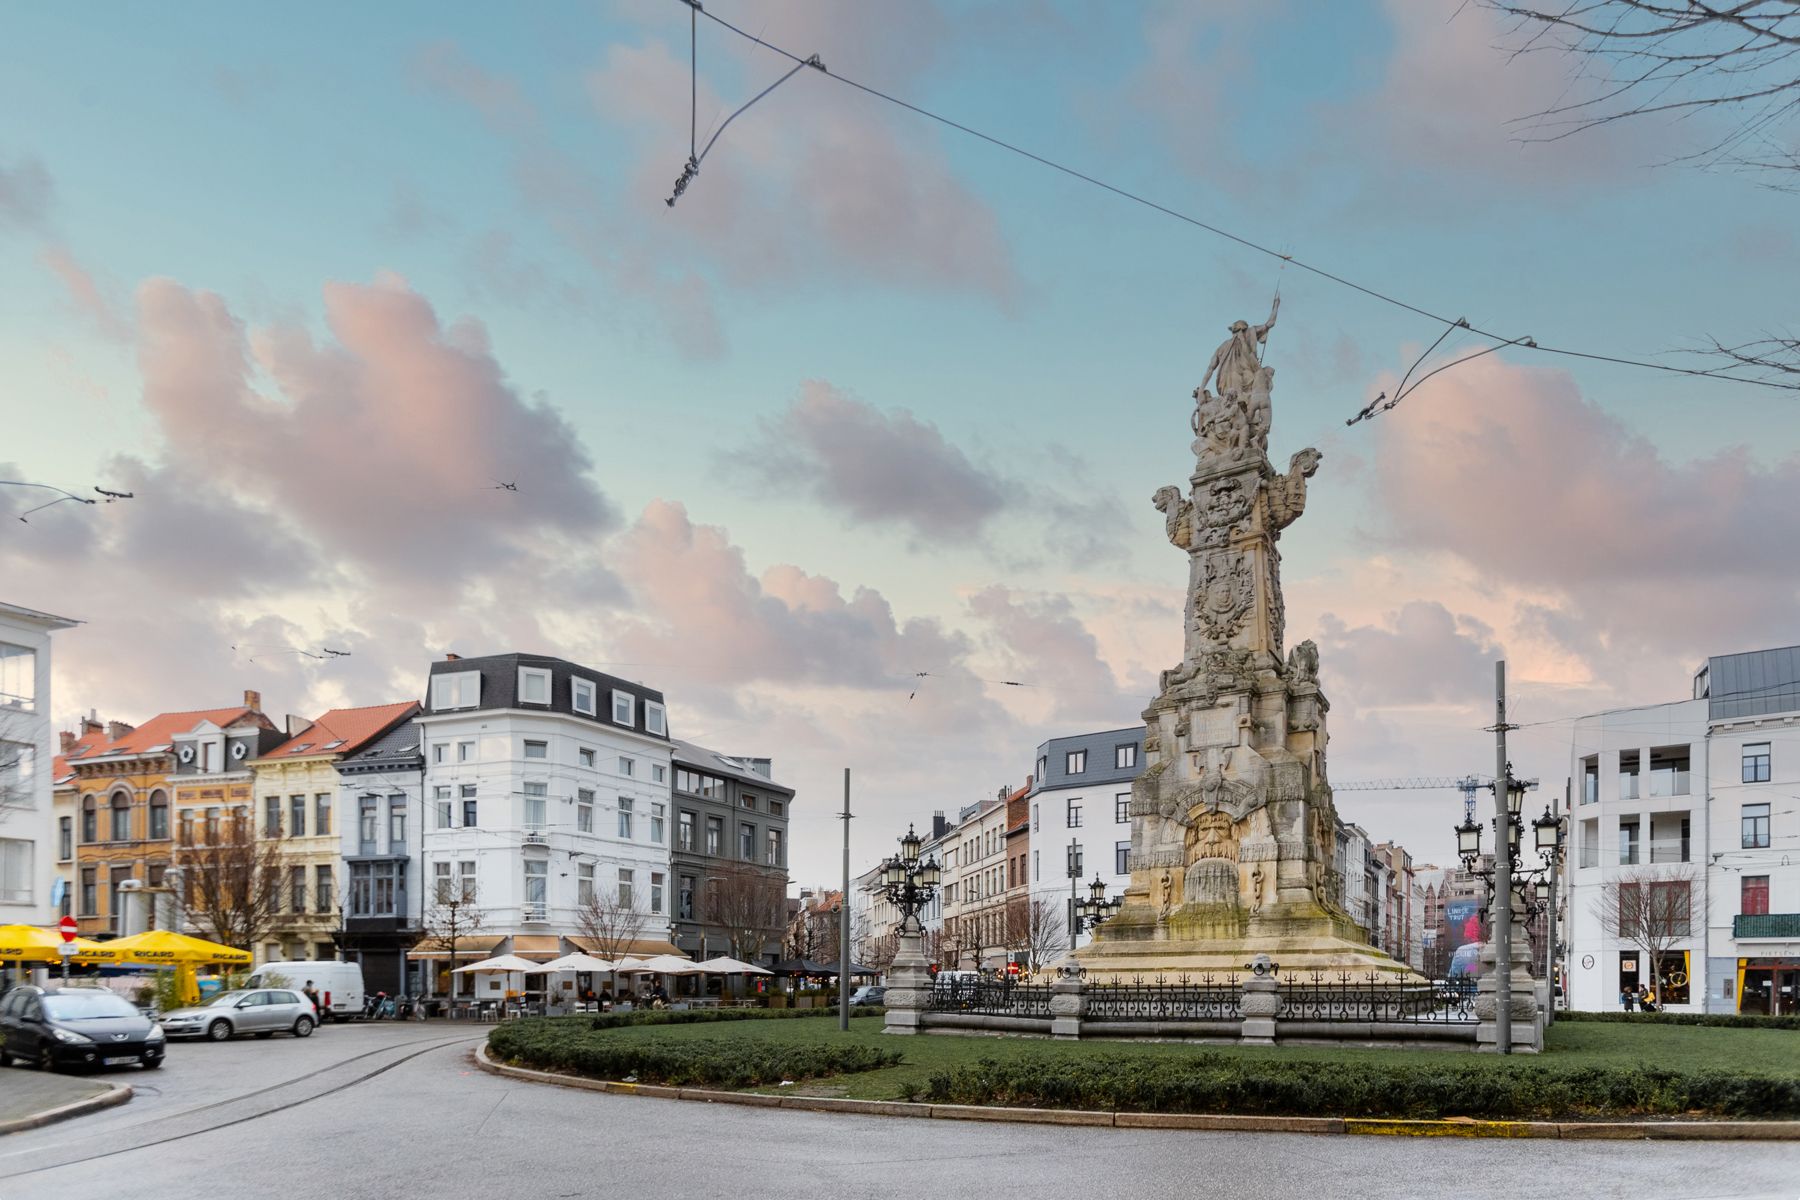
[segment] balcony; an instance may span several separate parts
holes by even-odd
[[[1735,916],[1733,922],[1733,938],[1738,939],[1789,939],[1800,938],[1800,913],[1780,914],[1748,914]]]
[[[542,827],[526,827],[522,834],[522,843],[527,846],[547,846],[549,842],[549,835],[546,829]]]
[[[548,918],[546,906],[538,905],[526,905],[521,908],[521,921],[525,923],[542,923],[547,922]]]

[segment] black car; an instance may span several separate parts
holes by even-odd
[[[0,1067],[19,1061],[48,1070],[63,1066],[95,1067],[140,1064],[147,1069],[161,1066],[166,1042],[162,1030],[119,995],[99,988],[45,988],[22,986],[8,990],[0,1001]]]

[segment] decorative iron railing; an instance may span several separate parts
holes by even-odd
[[[927,993],[926,1011],[977,1015],[1049,1018],[1051,989],[1048,985],[1019,984],[1008,979],[955,979],[935,981]]]
[[[1331,974],[1315,971],[1304,977],[1283,976],[1280,981],[1280,1006],[1275,1019],[1281,1021],[1475,1024],[1475,983],[1471,980],[1437,980],[1425,982],[1399,982],[1372,972],[1361,978],[1346,972]]]
[[[1198,976],[1180,975],[1172,982],[1162,974],[1148,981],[1139,975],[1130,981],[1093,984],[1086,988],[1086,1019],[1095,1022],[1122,1021],[1238,1020],[1242,1019],[1241,990],[1236,972],[1219,975],[1204,973]]]

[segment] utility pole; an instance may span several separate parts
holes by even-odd
[[[1070,881],[1070,904],[1068,914],[1069,938],[1069,947],[1071,955],[1077,950],[1077,940],[1080,930],[1080,924],[1076,914],[1078,884],[1082,871],[1081,853],[1078,840],[1072,838],[1067,853],[1067,871]]]
[[[1545,977],[1548,982],[1548,1005],[1545,1017],[1546,1026],[1554,1022],[1559,978],[1558,968],[1556,907],[1558,902],[1559,874],[1563,849],[1559,830],[1558,843],[1549,855],[1547,872],[1549,883],[1546,911],[1545,946]],[[1553,796],[1551,802],[1552,814],[1561,820],[1560,801]]]
[[[844,770],[844,798],[841,818],[843,825],[842,889],[838,915],[839,919],[839,1028],[842,1033],[849,1030],[849,990],[851,965],[850,952],[850,801],[851,771],[847,766]]]
[[[1511,1005],[1513,865],[1511,847],[1511,818],[1509,806],[1511,775],[1506,745],[1507,722],[1506,718],[1505,661],[1496,661],[1496,765],[1494,787],[1496,806],[1496,827],[1493,916],[1492,927],[1495,943],[1496,1051],[1503,1055],[1511,1053]]]

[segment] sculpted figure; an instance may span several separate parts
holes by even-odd
[[[1188,836],[1188,862],[1193,862],[1212,859],[1236,860],[1236,841],[1233,829],[1234,823],[1229,813],[1217,811],[1204,811],[1194,817]]]
[[[1165,869],[1160,875],[1158,882],[1158,905],[1157,909],[1159,918],[1167,918],[1172,906],[1173,882],[1171,873]]]
[[[1309,447],[1297,452],[1291,457],[1288,473],[1271,478],[1266,486],[1269,509],[1269,523],[1272,530],[1280,530],[1293,522],[1303,513],[1306,500],[1306,480],[1316,473],[1323,456],[1317,449]]]
[[[1246,399],[1254,390],[1260,379],[1262,370],[1258,348],[1267,338],[1276,321],[1279,308],[1279,295],[1274,301],[1268,321],[1252,328],[1243,319],[1232,323],[1228,340],[1219,346],[1209,363],[1198,391],[1205,389],[1207,382],[1217,373],[1219,395],[1226,397],[1235,394]]]
[[[1319,655],[1316,643],[1309,639],[1294,647],[1288,655],[1287,665],[1290,681],[1296,683],[1312,683],[1317,681],[1319,665]]]
[[[1179,548],[1188,549],[1192,543],[1192,526],[1193,504],[1183,497],[1179,489],[1173,486],[1164,486],[1156,491],[1153,497],[1153,505],[1165,515],[1165,531],[1171,543]]]

